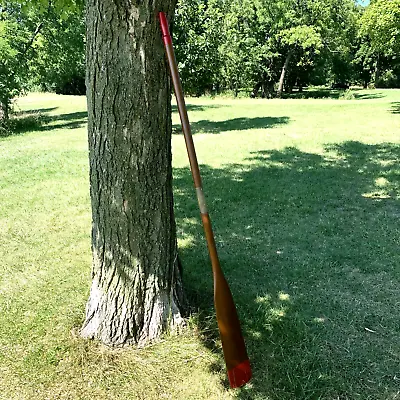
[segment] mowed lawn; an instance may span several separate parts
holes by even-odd
[[[90,285],[91,260],[90,245],[90,210],[85,98],[50,94],[32,94],[17,101],[20,121],[17,134],[0,138],[0,400],[45,399],[341,399],[400,399],[400,90],[355,91],[355,100],[321,99],[266,100],[210,98],[188,99],[189,113],[222,265],[236,301],[255,377],[245,388],[233,391],[228,388],[212,302],[212,278],[183,141],[175,108],[173,141],[175,204],[180,251],[184,267],[184,280],[193,310],[186,329],[179,337],[168,336],[146,349],[111,350],[97,343],[80,339],[77,332],[82,322]]]

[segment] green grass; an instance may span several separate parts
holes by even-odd
[[[212,304],[212,279],[182,136],[173,135],[175,206],[185,285],[194,310],[187,330],[178,337],[166,337],[159,343],[145,349],[113,350],[81,339],[75,334],[82,321],[90,283],[90,211],[86,130],[85,98],[34,94],[18,100],[14,134],[0,139],[0,399],[332,399],[400,399],[400,155],[399,108],[400,90],[355,91],[355,100],[324,98],[265,100],[210,98],[188,99],[190,117],[221,261],[236,300],[255,376],[249,386],[237,391],[228,390]],[[176,109],[173,117],[175,133],[179,131]]]

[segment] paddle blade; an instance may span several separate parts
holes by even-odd
[[[246,360],[232,369],[228,371],[228,377],[231,389],[232,388],[238,388],[244,385],[250,380],[252,376],[252,372],[249,360]]]
[[[252,376],[251,368],[243,336],[241,331],[241,327],[236,308],[231,292],[230,288],[221,269],[217,253],[210,219],[208,214],[201,214],[211,260],[214,280],[214,301],[216,312],[217,321],[221,339],[223,352],[228,374],[229,383],[232,388],[237,388],[242,386],[250,380]]]
[[[252,376],[251,368],[245,345],[244,339],[242,335],[240,323],[230,289],[219,265],[215,261],[213,266],[214,278],[214,300],[217,319],[228,376],[229,381],[231,388],[237,388],[242,386],[248,382]]]

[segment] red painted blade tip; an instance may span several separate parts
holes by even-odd
[[[229,370],[228,371],[228,377],[231,389],[232,388],[238,388],[242,386],[248,382],[251,378],[252,376],[252,372],[249,360],[246,360],[235,367]]]

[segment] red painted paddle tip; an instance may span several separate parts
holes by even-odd
[[[162,32],[163,39],[165,44],[170,43],[172,43],[172,39],[169,30],[168,22],[166,16],[164,12],[159,12],[159,16],[160,24]]]
[[[238,388],[242,386],[248,382],[251,378],[252,377],[252,373],[250,363],[248,359],[240,364],[233,368],[228,371],[228,375],[229,381],[231,388]]]

